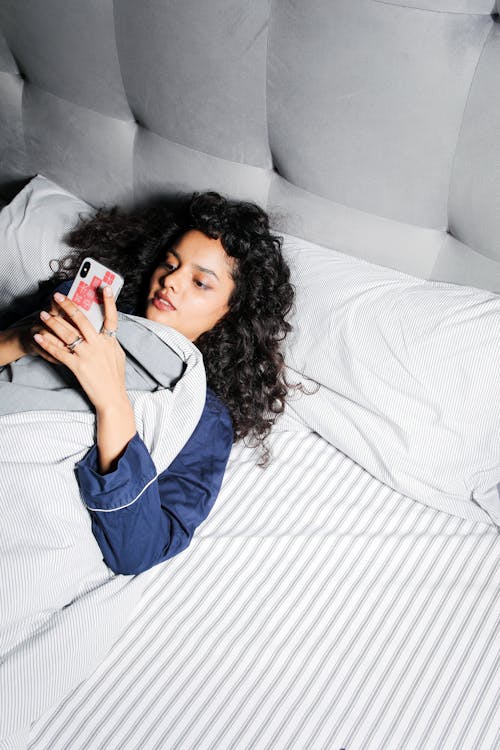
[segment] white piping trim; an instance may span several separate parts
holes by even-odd
[[[96,512],[104,512],[102,513],[112,512],[123,509],[129,507],[136,502],[149,486],[159,477],[157,473],[144,487],[136,497],[131,501],[121,506],[115,508],[107,509],[93,508],[86,504],[87,509]]]

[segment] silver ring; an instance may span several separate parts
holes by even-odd
[[[79,336],[74,341],[67,345],[67,348],[71,351],[72,351],[80,344],[84,341],[84,338],[83,338]]]
[[[103,334],[109,337],[116,337],[117,333],[117,330],[115,330],[103,328],[101,332]]]

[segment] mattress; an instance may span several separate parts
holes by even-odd
[[[498,618],[498,534],[492,525],[467,521],[427,507],[388,488],[313,432],[289,430],[285,427],[270,436],[273,460],[266,470],[256,466],[253,449],[242,445],[234,446],[221,493],[211,517],[200,527],[188,551],[149,572],[147,589],[125,632],[93,675],[31,728],[30,750],[159,750],[266,749],[390,750],[394,749],[491,750],[499,747],[498,652],[495,641]]]

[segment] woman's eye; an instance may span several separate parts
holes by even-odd
[[[175,270],[176,270],[176,266],[170,263],[166,262],[163,263],[159,265],[161,266],[159,267],[163,268],[169,272],[169,273]]]
[[[194,282],[197,287],[201,289],[207,289],[209,288],[208,285],[201,281],[195,279]]]

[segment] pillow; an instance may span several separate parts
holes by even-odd
[[[289,415],[314,430],[384,483],[417,501],[464,518],[500,524],[500,296],[476,288],[425,281],[388,268],[379,266],[285,234],[283,247],[292,269],[292,278],[297,293],[292,332],[286,342],[285,357],[291,379],[300,380],[302,375],[320,384],[319,388],[306,388],[310,395],[298,393],[290,398]]]
[[[75,225],[80,214],[86,214],[92,210],[90,206],[39,174],[30,181],[12,201],[0,211],[0,246],[2,250],[2,261],[0,279],[0,309],[8,306],[19,295],[37,291],[38,282],[49,278],[52,274],[49,262],[54,258],[60,258],[68,253],[69,248],[62,239],[66,232]]]

